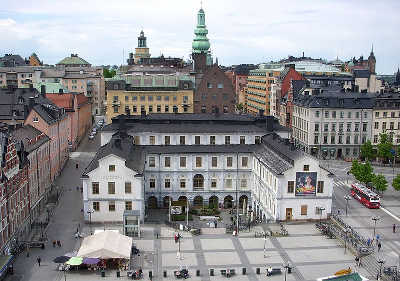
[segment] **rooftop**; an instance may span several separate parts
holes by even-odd
[[[85,60],[82,58],[81,58],[76,54],[71,54],[71,56],[63,59],[59,62],[58,61],[57,65],[85,65],[90,66],[90,63]]]
[[[50,139],[47,135],[46,135],[40,131],[30,125],[26,125],[22,127],[21,127],[16,130],[13,131],[12,134],[18,141],[22,141],[26,150],[29,154],[32,150],[33,151],[39,147],[43,144],[51,140]]]

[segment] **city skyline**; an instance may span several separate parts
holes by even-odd
[[[246,6],[238,1],[203,1],[211,48],[214,58],[218,57],[220,64],[227,65],[246,63],[260,63],[285,58],[289,55],[298,56],[302,55],[331,60],[337,58],[347,60],[362,55],[367,59],[373,43],[377,64],[377,74],[392,74],[397,70],[399,63],[395,58],[395,52],[400,46],[399,40],[392,39],[399,22],[395,13],[399,7],[399,3],[392,1],[379,2],[371,1],[307,1],[301,4],[291,1],[286,5],[257,1],[251,6]],[[0,31],[3,35],[1,55],[5,53],[12,53],[27,57],[34,51],[45,63],[54,64],[71,53],[77,53],[94,65],[125,64],[129,53],[134,51],[140,30],[144,30],[152,56],[171,56],[189,58],[200,1],[185,1],[185,6],[178,0],[163,2],[153,0],[142,2],[115,1],[112,6],[105,1],[86,1],[87,5],[82,6],[79,1],[59,1],[55,3],[45,0],[36,1],[34,5],[28,1],[24,0],[16,3],[7,0],[0,11]]]

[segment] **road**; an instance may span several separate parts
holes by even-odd
[[[336,176],[334,183],[333,205],[332,212],[337,213],[338,209],[344,218],[345,222],[352,226],[362,235],[367,238],[372,238],[374,230],[374,222],[371,217],[377,216],[381,218],[376,225],[376,232],[381,238],[382,248],[380,252],[375,254],[375,259],[380,259],[385,261],[384,266],[400,265],[400,192],[395,191],[390,185],[382,197],[381,202],[383,208],[379,209],[368,209],[353,198],[348,203],[348,216],[345,215],[346,203],[344,196],[350,194],[349,183],[353,182],[354,178],[346,174],[352,164],[350,163],[335,161],[330,161],[329,168]],[[384,174],[390,184],[393,176],[393,168],[374,167],[375,173]],[[393,224],[396,224],[396,233],[393,233]],[[394,172],[400,173],[398,167]]]

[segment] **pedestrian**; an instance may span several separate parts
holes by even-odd
[[[41,258],[39,257],[37,257],[37,261],[39,268],[41,263]]]
[[[61,243],[60,240],[57,240],[57,246],[60,247],[61,247]]]
[[[80,164],[76,163],[76,169],[78,169],[79,165]]]
[[[357,256],[356,255],[355,260],[356,266],[359,266],[359,257]]]
[[[56,245],[56,240],[52,240],[54,241],[52,243],[54,248]]]
[[[381,243],[379,241],[377,247],[378,245],[378,253],[380,251],[381,247]]]
[[[78,187],[77,185],[76,190],[79,191],[79,186]]]
[[[338,209],[337,212],[338,215],[340,215],[340,209]]]
[[[397,225],[393,224],[393,233],[397,232],[396,231],[396,226]]]
[[[370,247],[371,245],[371,240],[369,237],[367,241],[367,246]]]

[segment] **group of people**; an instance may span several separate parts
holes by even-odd
[[[52,241],[53,247],[56,247],[56,245],[59,247],[63,246],[61,245],[61,241],[59,240],[54,240]]]

